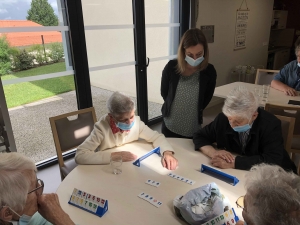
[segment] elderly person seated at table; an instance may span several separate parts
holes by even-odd
[[[139,140],[140,138],[152,143],[155,148],[159,146],[162,154],[162,163],[164,167],[170,170],[175,170],[179,162],[173,156],[174,152],[164,135],[152,130],[140,120],[140,117],[135,115],[135,106],[133,101],[128,97],[118,92],[114,92],[107,102],[108,114],[103,116],[95,125],[93,130],[90,135],[77,149],[75,159],[78,164],[109,164],[111,155],[121,155],[124,162],[134,160],[138,157],[130,152],[124,151],[111,153],[109,152],[105,152],[105,150],[128,143]]]
[[[198,131],[194,135],[193,140],[195,145],[195,149],[200,151],[211,158],[211,165],[221,168],[234,168],[244,170],[249,170],[253,165],[265,162],[271,164],[275,164],[280,166],[287,170],[293,170],[296,174],[296,169],[295,165],[291,160],[283,145],[283,140],[281,128],[281,122],[272,114],[258,107],[259,103],[256,96],[244,86],[238,86],[230,92],[226,99],[221,113],[217,116],[213,122]],[[217,150],[212,147],[215,142],[217,145]],[[236,157],[232,153],[238,154]]]
[[[242,214],[245,221],[238,221],[237,225],[296,225],[300,225],[300,177],[290,172],[288,173],[278,166],[261,164],[251,168],[250,172],[246,176],[246,195],[239,198],[236,203],[238,207],[243,208]]]
[[[298,95],[297,91],[300,91],[300,39],[299,37],[295,44],[295,52],[297,59],[292,61],[283,67],[280,71],[273,79],[271,83],[271,87],[272,87],[283,92],[287,95],[293,96],[297,96]]]
[[[36,167],[34,162],[25,156],[19,153],[0,153],[0,224],[15,224],[24,225],[28,224],[33,225],[49,225],[53,224],[58,225],[75,225],[70,218],[62,209],[59,203],[58,196],[55,194],[43,194],[44,182],[36,177]]]

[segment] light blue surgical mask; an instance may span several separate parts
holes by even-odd
[[[244,225],[248,225],[247,224],[244,220]]]
[[[237,126],[232,128],[235,132],[242,133],[240,132],[245,132],[251,129],[253,122],[252,122],[250,126],[249,121],[250,123],[251,118],[248,122],[249,123],[244,125],[240,126]],[[229,124],[231,125],[230,122]]]
[[[27,225],[31,219],[31,216],[30,216],[23,214],[19,219],[19,225]]]
[[[246,124],[242,126],[233,127],[232,129],[236,132],[241,133],[241,132],[245,132],[251,129],[251,126],[248,124]]]
[[[242,126],[237,126],[233,128],[233,130],[239,133],[249,131],[247,130],[251,129],[251,126],[248,124],[246,124]]]
[[[202,56],[198,58],[195,60],[187,55],[186,55],[185,59],[188,64],[194,67],[195,67],[201,64],[204,59],[204,56]]]
[[[19,220],[18,225],[27,225],[31,219],[33,217],[24,214],[21,216],[15,211],[11,208],[12,207],[7,206],[10,210],[18,216],[20,217]]]
[[[118,122],[117,121],[116,126],[122,130],[130,130],[133,126],[135,122],[135,119],[131,124],[121,123],[123,122]]]
[[[300,67],[300,63],[299,62],[297,63],[298,67]]]

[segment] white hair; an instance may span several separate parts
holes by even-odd
[[[13,152],[15,153],[0,153],[0,207],[5,206],[10,206],[13,210],[18,211],[22,211],[25,205],[27,198],[27,194],[29,190],[31,184],[30,175],[31,173],[36,172],[36,167],[34,162],[29,158],[19,153]]]
[[[222,109],[223,113],[228,117],[229,116],[238,116],[238,117],[250,119],[259,106],[259,102],[258,99],[253,92],[248,90],[245,86],[238,86],[231,90],[224,103],[224,105]]]
[[[135,109],[135,105],[133,100],[129,97],[119,92],[114,92],[107,101],[107,106],[109,114],[110,112],[113,116],[117,117],[123,114],[123,113],[127,113],[130,112]]]
[[[287,172],[279,166],[262,164],[252,167],[250,171],[246,176],[246,182],[245,186],[247,192],[246,209],[249,217],[255,225],[300,225],[300,177],[291,172]]]

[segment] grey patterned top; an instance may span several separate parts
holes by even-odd
[[[189,76],[181,76],[177,87],[175,96],[171,106],[170,114],[168,117],[164,117],[164,121],[167,128],[171,131],[175,133],[183,136],[190,137],[201,127],[198,123],[198,109],[199,87],[199,78],[200,72],[198,71]]]

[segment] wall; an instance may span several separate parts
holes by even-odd
[[[268,44],[264,45],[263,43],[268,43],[269,39],[273,5],[273,0],[255,0],[247,1],[248,7],[250,10],[247,33],[246,48],[244,49],[233,51],[236,16],[236,11],[240,6],[243,0],[199,0],[198,14],[197,19],[196,26],[198,29],[202,25],[215,25],[214,43],[209,43],[210,57],[210,62],[215,66],[218,75],[217,82],[217,86],[232,82],[230,76],[230,72],[233,67],[237,65],[262,65],[266,66],[268,53]],[[242,8],[246,8],[244,3]],[[217,100],[213,99],[212,103]]]
[[[293,45],[297,39],[300,35],[300,24],[299,22],[300,18],[299,14],[300,10],[300,1],[298,0],[275,0],[274,3],[276,9],[281,10],[286,10],[288,11],[287,24],[287,28],[291,28],[295,29],[295,33],[293,41]],[[294,51],[291,51],[290,60],[291,61],[295,59],[296,59]]]

